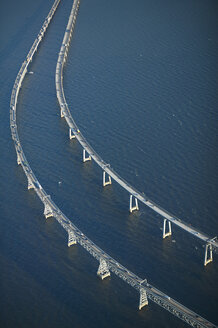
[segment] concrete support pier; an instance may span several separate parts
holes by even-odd
[[[44,211],[44,215],[46,219],[53,216],[53,213],[51,209],[48,204],[45,203],[44,206],[45,204]]]
[[[133,195],[130,195],[130,199],[129,208],[130,213],[131,213],[136,210],[139,210],[138,204],[138,200],[139,199],[135,198],[135,205],[133,205]]]
[[[64,105],[61,105],[61,108],[60,113],[62,119],[64,116]]]
[[[69,130],[69,138],[71,139],[75,138],[75,135],[73,133],[71,127]]]
[[[72,245],[77,243],[76,238],[76,237],[73,231],[68,231],[68,247],[70,247]]]
[[[87,158],[86,155],[86,151],[87,150],[83,149],[83,162],[90,161],[91,160],[91,156],[89,155]]]
[[[169,220],[165,219],[164,218],[163,227],[163,239],[167,237],[168,236],[172,235],[171,224],[171,222]],[[168,223],[168,232],[166,232],[166,223]]]
[[[28,190],[31,189],[35,188],[34,187],[33,183],[32,182],[32,181],[29,176],[27,177],[28,183]]]
[[[208,243],[208,244],[205,245],[205,251],[204,266],[205,266],[209,263],[213,261],[212,249],[212,245]]]
[[[106,182],[106,173],[107,172],[103,171],[103,186],[106,187],[104,186],[108,185],[112,183],[111,180],[110,174],[109,176],[108,174],[108,179]]]
[[[20,165],[21,163],[21,161],[19,153],[17,151],[17,164]]]
[[[44,199],[43,201],[44,205],[44,215],[46,219],[49,217],[53,216],[53,212],[51,208],[47,202],[46,199],[50,199],[50,195],[47,195]]]
[[[141,288],[140,291],[140,297],[139,306],[139,310],[141,310],[144,306],[148,305],[148,301],[146,291],[144,288]]]

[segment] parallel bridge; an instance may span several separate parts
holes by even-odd
[[[63,87],[63,67],[66,60],[70,42],[76,19],[74,12],[71,12],[67,27],[65,33],[62,45],[60,50],[56,68],[56,91],[61,111],[61,117],[64,117],[69,127],[69,139],[77,138],[83,149],[83,162],[93,159],[103,171],[103,186],[111,184],[111,179],[115,180],[118,184],[130,194],[129,209],[132,212],[139,209],[138,200],[160,215],[163,219],[163,239],[172,234],[171,222],[174,224],[205,243],[205,251],[204,264],[205,266],[213,260],[212,253],[213,249],[218,249],[218,244],[217,237],[212,238],[199,231],[167,211],[150,199],[144,193],[140,192],[126,181],[116,172],[111,168],[110,164],[105,162],[95,150],[91,146],[79,129],[72,116],[67,103],[66,100]]]
[[[34,56],[48,26],[58,6],[60,0],[55,0],[53,5],[41,29],[30,50],[19,71],[14,84],[11,96],[10,107],[10,125],[12,137],[14,143],[17,156],[17,163],[22,166],[24,172],[27,178],[28,185],[28,189],[34,189],[39,198],[42,202],[44,206],[44,214],[46,218],[53,216],[60,224],[68,234],[68,246],[78,243],[90,253],[99,263],[97,274],[102,279],[106,278],[112,272],[140,292],[139,309],[148,304],[148,298],[187,323],[194,327],[216,327],[216,326],[168,296],[153,286],[148,283],[146,279],[142,279],[130,271],[110,256],[83,234],[62,212],[43,188],[32,170],[26,158],[20,142],[18,132],[16,120],[16,109],[19,92],[28,69],[28,67]],[[83,147],[97,163],[99,163],[103,170],[118,182],[123,183],[123,187],[136,197],[140,197],[140,193],[133,193],[133,189],[114,173],[90,147],[80,133],[76,125],[70,125],[70,129],[81,143]],[[73,27],[75,22],[80,0],[74,0],[74,1],[65,35],[64,43],[67,42],[66,33],[68,36],[72,35]],[[73,122],[65,100],[62,107],[62,113],[70,124]],[[60,63],[61,75],[56,71],[56,78],[62,76],[63,61],[66,57],[66,52],[59,54],[58,64]],[[146,198],[146,205],[149,202]],[[170,218],[166,218],[170,221]]]

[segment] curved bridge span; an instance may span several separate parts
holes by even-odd
[[[126,181],[110,167],[110,164],[106,163],[96,152],[91,146],[79,129],[72,116],[67,103],[66,100],[63,87],[63,67],[66,60],[71,37],[76,19],[76,16],[71,12],[68,24],[65,33],[62,45],[60,50],[56,68],[56,91],[61,111],[61,117],[64,117],[69,127],[69,139],[77,138],[83,149],[83,163],[92,159],[100,166],[103,171],[103,187],[111,183],[111,178],[114,180],[130,194],[129,210],[132,212],[139,209],[138,204],[138,200],[160,215],[163,219],[163,238],[172,235],[171,222],[190,234],[196,237],[205,243],[205,249],[204,264],[205,266],[213,260],[212,253],[213,249],[218,249],[217,237],[211,238],[204,234],[170,213],[151,200],[143,193],[137,190]]]
[[[102,279],[110,275],[110,271],[114,273],[134,288],[139,291],[140,295],[139,309],[148,304],[148,299],[150,299],[182,320],[194,327],[216,327],[208,321],[182,305],[148,283],[146,279],[143,280],[123,266],[111,257],[84,235],[62,212],[46,192],[37,179],[26,158],[20,142],[18,132],[16,120],[16,110],[18,98],[21,86],[33,57],[56,10],[60,1],[61,0],[55,0],[55,1],[41,29],[30,50],[19,71],[14,84],[11,96],[10,107],[10,125],[12,137],[14,143],[17,156],[17,163],[22,166],[24,172],[27,178],[28,184],[28,189],[34,189],[44,206],[44,214],[46,218],[53,216],[60,224],[68,234],[68,246],[78,243],[88,251],[99,263],[97,274]],[[75,0],[72,9],[68,25],[71,21],[75,21],[79,4],[79,0]],[[73,30],[73,24],[71,27],[71,35]]]

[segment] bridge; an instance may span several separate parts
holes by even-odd
[[[28,70],[28,68],[50,22],[59,4],[60,0],[55,0],[53,5],[49,13],[44,22],[42,27],[33,44],[17,75],[12,91],[10,105],[10,125],[12,138],[14,142],[17,158],[17,164],[21,166],[27,178],[27,185],[28,189],[34,189],[44,206],[44,214],[45,218],[54,217],[68,234],[68,246],[79,244],[91,254],[99,263],[97,274],[101,279],[105,279],[112,272],[138,291],[140,296],[139,303],[139,309],[148,304],[148,298],[187,323],[194,327],[217,327],[189,309],[148,283],[146,279],[142,279],[123,266],[95,244],[86,236],[70,221],[53,201],[50,196],[46,192],[36,177],[29,164],[24,153],[19,137],[16,119],[16,108],[20,90],[23,81]],[[76,18],[80,0],[74,0],[66,32],[71,36]],[[66,54],[57,60],[61,63],[66,58]],[[70,33],[68,29],[70,23]]]
[[[171,223],[175,225],[204,242],[205,248],[204,264],[205,266],[213,260],[213,250],[218,249],[218,244],[217,237],[212,238],[199,231],[167,211],[151,200],[143,193],[137,190],[126,181],[116,172],[111,168],[110,164],[105,162],[96,152],[91,146],[80,131],[73,118],[69,109],[65,96],[63,86],[63,67],[66,60],[70,42],[75,23],[76,17],[72,12],[65,32],[56,67],[56,89],[57,97],[60,107],[61,117],[64,117],[69,127],[69,139],[77,138],[83,149],[83,162],[89,161],[93,159],[103,171],[103,185],[104,187],[112,183],[111,179],[115,180],[118,184],[130,194],[129,207],[130,212],[132,212],[139,209],[138,200],[160,215],[163,219],[163,238],[172,235],[172,230]]]

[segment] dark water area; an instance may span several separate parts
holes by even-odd
[[[183,220],[212,237],[218,235],[217,210],[217,109],[217,20],[218,6],[216,1],[191,0],[179,1],[128,1],[82,0],[64,72],[64,90],[71,112],[80,129],[95,150],[124,178],[154,201]],[[16,75],[44,20],[54,1],[9,0],[0,4],[0,97],[1,101],[0,122],[0,224],[0,327],[7,327],[152,327],[187,327],[187,325],[150,301],[148,307],[138,312],[139,296],[137,292],[112,274],[111,278],[101,282],[96,276],[98,264],[89,254],[78,245],[67,249],[67,234],[53,218],[45,219],[43,215],[43,207],[33,190],[28,191],[26,178],[22,170],[16,163],[16,156],[9,129],[9,111],[10,95]],[[123,265],[167,294],[212,322],[218,324],[217,308],[218,302],[218,258],[214,253],[214,261],[207,266],[203,267],[204,249],[202,243],[173,226],[173,236],[162,241],[162,219],[140,203],[140,211],[128,214],[129,195],[114,183],[106,188],[102,188],[102,172],[94,162],[82,163],[82,148],[75,140],[69,140],[67,125],[60,117],[55,88],[55,70],[57,57],[72,4],[71,0],[64,0],[60,4],[34,59],[30,69],[35,73],[27,75],[22,87],[17,108],[17,120],[19,136],[28,161],[39,181],[64,213],[90,238]]]

